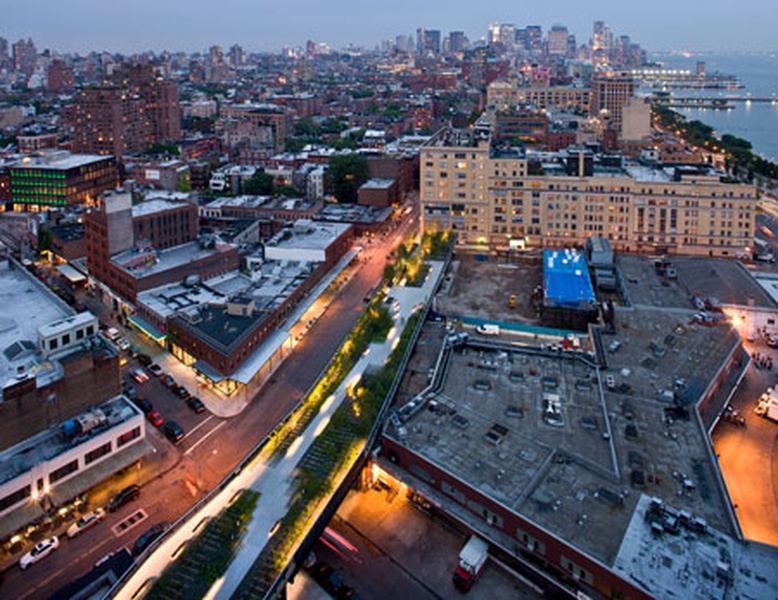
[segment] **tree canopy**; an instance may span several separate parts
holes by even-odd
[[[349,203],[357,203],[357,190],[369,179],[369,168],[367,159],[363,155],[353,154],[333,156],[330,160],[328,172],[334,195],[340,202]]]

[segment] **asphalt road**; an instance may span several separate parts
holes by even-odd
[[[60,548],[48,557],[23,572],[15,566],[7,571],[0,586],[0,597],[25,599],[47,597],[67,583],[85,574],[105,555],[123,547],[131,547],[137,537],[153,524],[163,521],[173,523],[225,477],[251,449],[255,447],[298,402],[315,382],[355,323],[364,305],[362,298],[380,282],[387,257],[410,228],[415,227],[417,214],[409,214],[386,236],[372,238],[358,261],[353,274],[337,291],[324,315],[309,328],[290,356],[279,368],[269,383],[262,388],[238,418],[221,419],[207,413],[196,415],[155,378],[144,384],[132,383],[141,395],[149,398],[165,417],[175,419],[188,434],[176,447],[149,423],[148,438],[155,448],[151,455],[143,459],[140,469],[130,469],[103,485],[91,498],[108,498],[129,483],[141,483],[142,491],[140,498],[115,513],[109,514],[105,521],[72,540],[63,539]],[[147,516],[117,537],[112,530],[118,523],[140,510]],[[133,338],[132,343],[142,351],[160,351],[147,341]],[[94,306],[107,317],[110,308]],[[131,359],[124,371],[137,365]]]

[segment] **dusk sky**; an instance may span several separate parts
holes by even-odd
[[[639,3],[622,0],[558,0],[548,3],[495,0],[484,2],[458,2],[435,0],[395,0],[391,2],[372,2],[368,0],[298,0],[290,2],[261,0],[139,0],[116,2],[109,0],[8,0],[2,10],[0,35],[12,42],[32,36],[38,48],[85,53],[94,49],[128,53],[149,50],[203,51],[215,43],[227,47],[237,42],[249,51],[275,51],[285,46],[301,46],[309,39],[340,48],[350,42],[370,48],[399,34],[411,34],[418,27],[441,30],[445,36],[450,30],[463,30],[472,41],[484,36],[490,22],[514,23],[517,27],[537,23],[546,31],[552,24],[563,24],[577,36],[579,44],[589,39],[593,20],[605,20],[617,34],[625,34],[648,50],[778,51],[776,28],[778,24],[778,1],[760,0],[734,4],[728,1],[657,0]]]

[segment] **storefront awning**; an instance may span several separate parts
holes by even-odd
[[[65,277],[66,277],[71,284],[76,284],[85,282],[88,278],[73,267],[67,264],[63,264],[56,267],[57,271],[58,271]]]
[[[166,337],[166,334],[160,331],[152,324],[141,316],[137,315],[131,315],[127,320],[144,333],[154,339],[158,343],[163,344]]]
[[[208,379],[215,383],[218,383],[226,379],[225,376],[220,373],[206,362],[201,360],[199,360],[192,364],[192,367]]]

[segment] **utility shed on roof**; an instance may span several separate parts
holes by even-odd
[[[595,298],[585,258],[581,253],[575,250],[566,249],[564,250],[545,250],[543,255],[544,259],[544,270],[543,274],[544,286],[544,303],[546,307],[590,308],[595,302]]]
[[[609,242],[606,238],[593,236],[587,239],[586,249],[588,262],[591,267],[596,268],[613,268],[614,264],[614,255]]]

